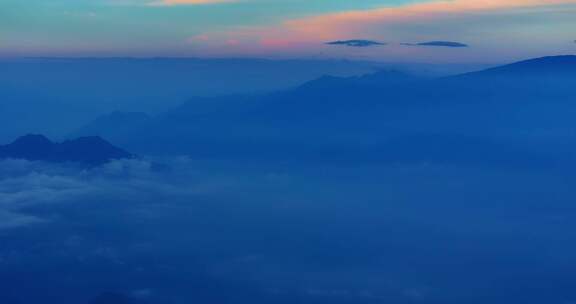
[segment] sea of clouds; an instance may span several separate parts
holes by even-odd
[[[26,304],[50,300],[62,303],[87,303],[99,294],[115,291],[139,303],[186,303],[195,302],[230,303],[369,303],[385,301],[392,303],[456,303],[482,295],[494,303],[503,303],[507,299],[525,299],[527,304],[546,298],[551,303],[566,303],[573,291],[564,284],[571,275],[570,267],[576,260],[576,235],[573,181],[570,176],[536,170],[420,164],[386,165],[370,164],[338,166],[207,162],[186,157],[169,157],[160,159],[138,159],[113,161],[102,166],[88,168],[70,164],[53,164],[20,160],[0,161],[0,300],[5,294]]]

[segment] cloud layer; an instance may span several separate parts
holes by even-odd
[[[63,304],[78,304],[105,291],[117,291],[148,303],[367,303],[390,301],[401,303],[457,303],[482,296],[497,304],[509,303],[509,299],[536,299],[540,304],[551,295],[532,291],[544,286],[556,296],[550,302],[560,303],[574,293],[566,282],[574,257],[575,221],[573,184],[571,180],[527,168],[518,172],[483,167],[469,168],[419,164],[400,166],[333,167],[322,165],[289,166],[239,162],[210,164],[181,156],[154,161],[138,160],[117,161],[89,170],[67,166],[15,160],[0,161],[0,265],[3,269],[0,284],[26,303],[37,303],[49,296],[58,297]],[[462,272],[475,274],[462,281]],[[527,290],[521,296],[509,290]]]

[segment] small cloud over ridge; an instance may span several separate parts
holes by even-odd
[[[365,47],[376,46],[385,45],[386,43],[370,40],[355,39],[353,40],[340,40],[336,41],[326,42],[326,44],[331,45],[342,45],[352,47]]]
[[[469,47],[469,45],[464,43],[451,41],[427,41],[429,42],[409,43],[404,43],[401,45],[412,46],[426,46],[443,47],[460,48]]]

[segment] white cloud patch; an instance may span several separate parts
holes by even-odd
[[[435,165],[389,166],[358,168],[306,167],[200,161],[177,157],[163,160],[122,160],[91,169],[16,160],[0,160],[0,233],[3,237],[0,252],[0,265],[29,282],[57,290],[72,280],[88,290],[87,298],[96,294],[112,282],[132,298],[152,303],[166,303],[155,299],[181,298],[180,303],[205,303],[198,290],[189,290],[190,282],[204,282],[208,293],[238,295],[240,303],[260,303],[250,297],[261,292],[282,299],[292,296],[313,299],[312,303],[371,303],[393,299],[405,302],[438,302],[453,292],[436,279],[447,275],[445,265],[459,265],[450,283],[473,295],[480,283],[493,286],[493,278],[513,274],[525,278],[527,268],[501,269],[502,263],[521,256],[529,263],[543,261],[552,254],[560,261],[572,264],[575,250],[568,239],[574,239],[573,183],[568,179],[546,176],[538,171],[517,173],[487,168],[455,168]],[[488,276],[474,276],[462,281],[461,267],[467,267],[468,273],[482,273],[491,265],[477,262],[494,257],[490,252],[500,252],[503,260],[495,260]],[[10,279],[10,288],[20,288],[19,294],[28,295],[28,285]],[[44,269],[52,270],[44,276],[28,276],[29,272],[41,274]],[[536,245],[551,249],[544,252],[532,251]],[[533,278],[542,278],[540,267]]]
[[[199,171],[194,161],[186,157],[175,157],[158,161],[131,159],[113,161],[102,166],[89,169],[72,166],[20,160],[0,160],[0,230],[49,222],[51,219],[30,211],[36,208],[64,208],[69,205],[85,204],[87,208],[99,208],[102,204],[118,203],[117,210],[129,209],[134,214],[146,215],[150,213],[141,206],[166,203],[177,205],[181,203],[193,203],[196,197],[225,196],[232,192],[253,191],[257,193],[259,186],[269,187],[273,185],[285,184],[287,180],[274,173],[260,175],[251,179],[245,176],[228,176]]]
[[[189,191],[194,191],[192,186],[184,187],[177,186],[159,170],[155,170],[153,162],[141,160],[122,160],[111,162],[103,166],[91,169],[85,169],[69,166],[63,166],[39,162],[32,162],[20,160],[2,160],[0,164],[0,214],[1,222],[0,229],[12,228],[45,222],[45,219],[27,214],[26,209],[45,205],[90,202],[112,200],[135,201],[142,202],[167,195],[183,194]],[[171,162],[174,162],[181,168],[186,165],[185,159],[176,159]]]

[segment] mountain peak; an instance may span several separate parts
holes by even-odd
[[[73,162],[94,165],[102,164],[114,159],[132,158],[133,155],[121,149],[114,146],[102,138],[97,136],[83,137],[58,143],[53,142],[44,136],[36,134],[30,134],[21,137],[9,144],[0,147],[0,158],[9,158],[24,159],[34,161],[63,162]]]

